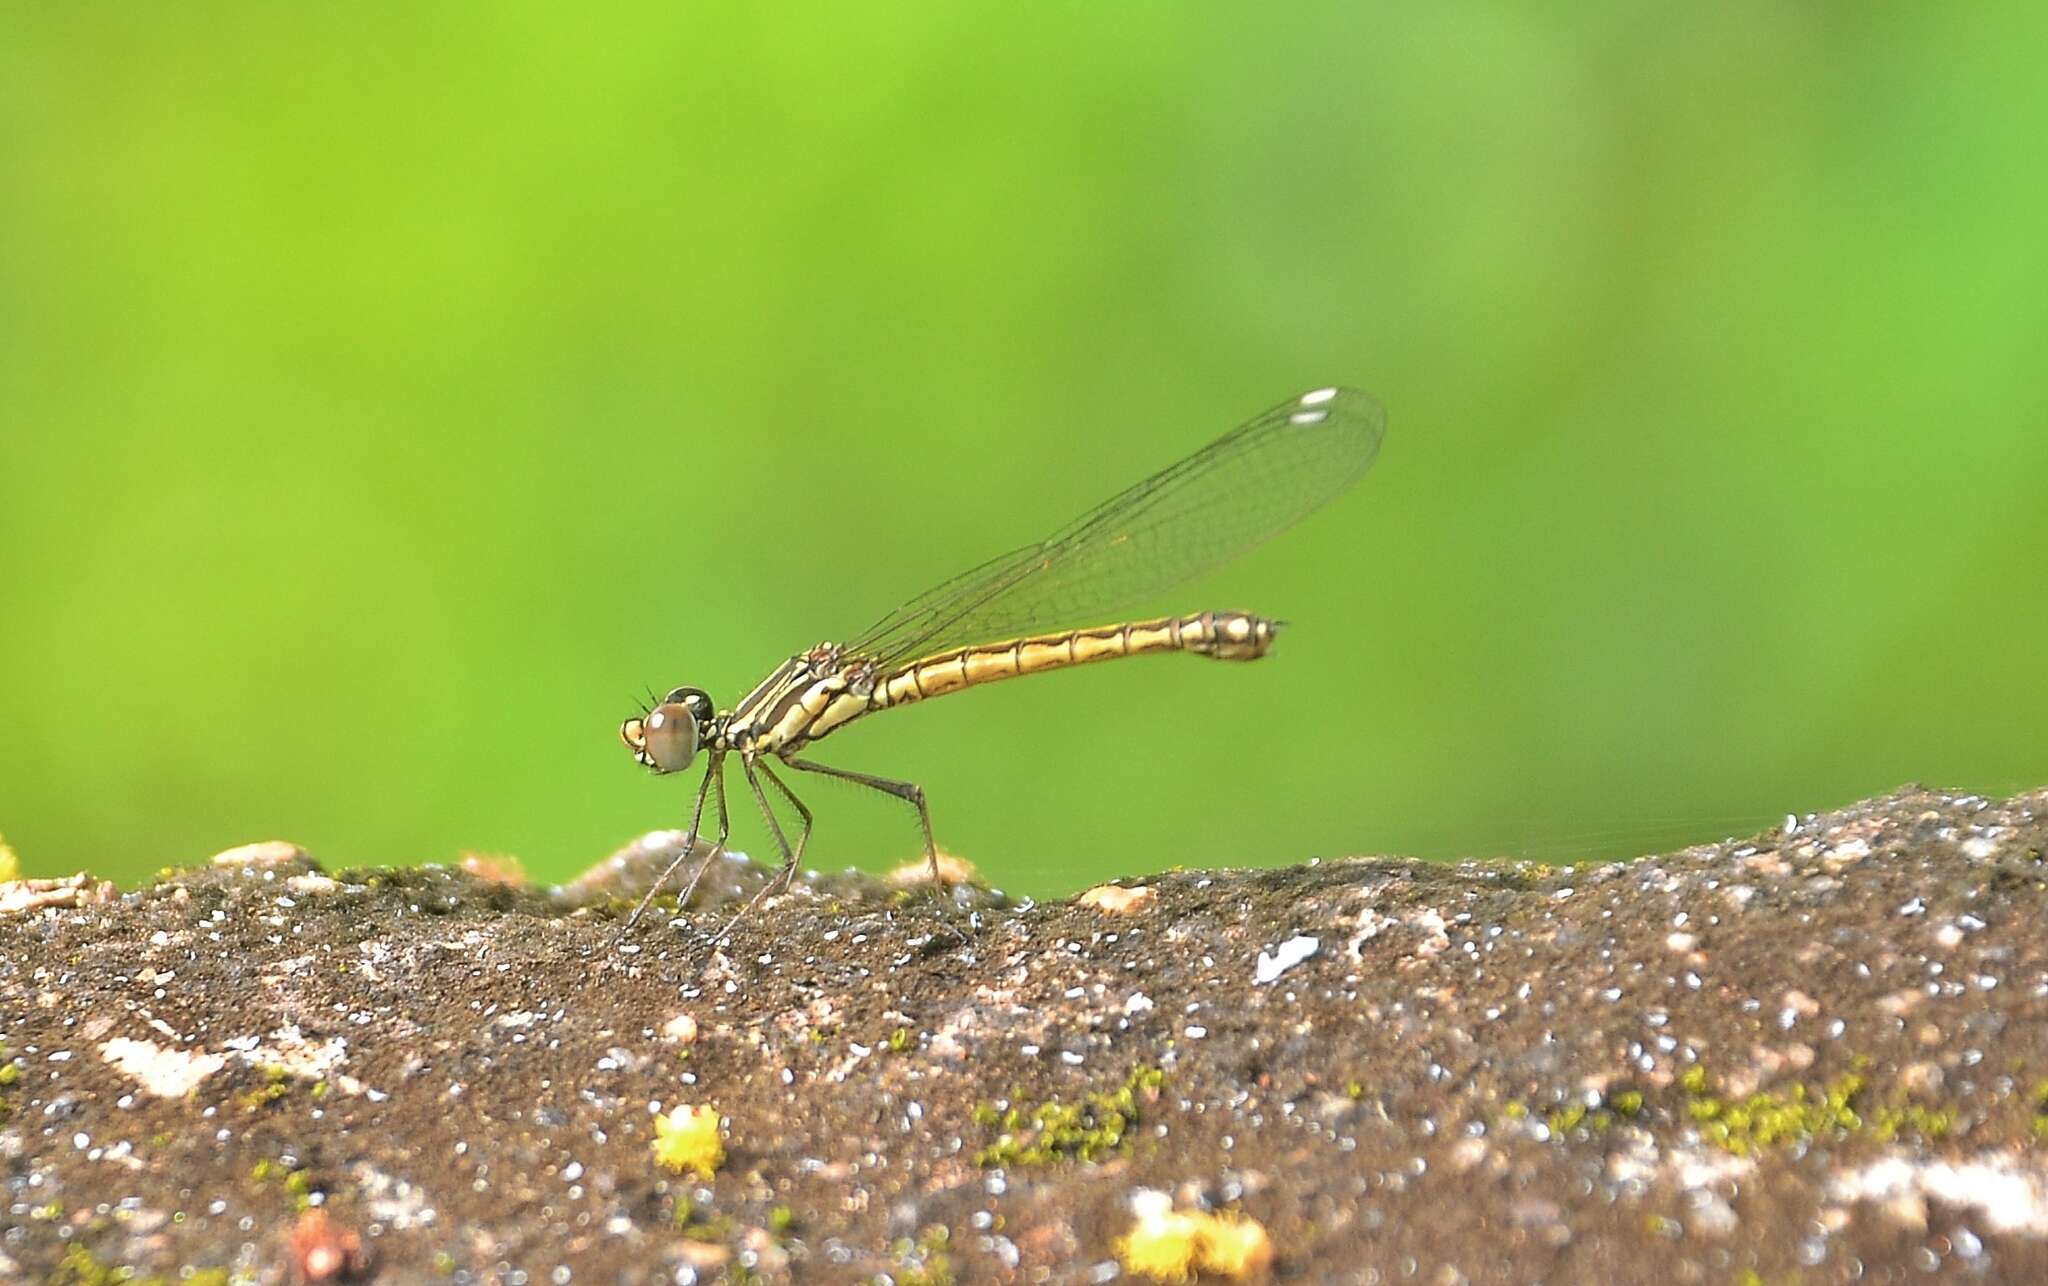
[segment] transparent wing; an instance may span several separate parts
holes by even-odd
[[[1315,390],[1273,408],[1091,510],[1040,542],[1000,555],[922,594],[846,643],[849,651],[875,657],[885,668],[920,656],[1035,633],[1100,623],[1109,615],[1213,568],[1285,529],[1350,486],[1374,463],[1384,432],[1384,410],[1372,395],[1348,388]]]

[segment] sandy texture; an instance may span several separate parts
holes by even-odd
[[[654,835],[567,892],[525,888],[513,869],[326,872],[291,845],[267,845],[108,899],[27,897],[0,920],[0,1280],[364,1280],[545,1283],[686,1280],[1107,1281],[1175,1251],[1130,1235],[1137,1210],[1270,1243],[1273,1279],[1348,1282],[2048,1281],[2048,791],[2001,802],[1912,789],[1742,841],[1586,868],[1339,859],[1279,869],[1169,873],[1063,903],[1019,906],[966,886],[941,895],[847,875],[817,879],[765,907],[717,948],[706,941],[759,876],[722,865],[690,912],[652,915],[619,945],[621,899],[675,837]]]

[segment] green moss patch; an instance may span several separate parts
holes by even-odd
[[[1131,1129],[1139,1122],[1139,1104],[1154,1097],[1165,1076],[1162,1070],[1153,1066],[1139,1066],[1116,1090],[1089,1094],[1080,1102],[1047,1101],[1035,1104],[1018,1099],[1007,1104],[984,1104],[974,1109],[976,1122],[998,1133],[995,1140],[976,1154],[977,1163],[985,1167],[1026,1166],[1073,1160],[1093,1162],[1122,1148]]]
[[[1902,1101],[1879,1102],[1868,1077],[1861,1070],[1847,1072],[1818,1087],[1797,1082],[1781,1090],[1758,1091],[1738,1098],[1716,1094],[1709,1071],[1695,1064],[1677,1078],[1682,1097],[1678,1110],[1710,1145],[1740,1156],[1824,1138],[1862,1139],[1883,1143],[1906,1137],[1924,1142],[1942,1139],[1955,1131],[1958,1110]],[[1542,1118],[1554,1137],[1581,1131],[1597,1135],[1644,1115],[1650,1104],[1641,1090],[1629,1089],[1610,1094],[1594,1104],[1572,1103],[1551,1110]],[[1510,1121],[1524,1121],[1532,1114],[1527,1103],[1513,1099],[1503,1107],[1503,1116]],[[2038,1100],[2037,1133],[2048,1138],[2048,1094]]]

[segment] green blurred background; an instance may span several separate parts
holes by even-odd
[[[703,685],[729,703],[788,652],[851,630],[969,562],[1029,539],[1284,396],[1334,380],[1376,389],[1392,425],[1379,466],[1359,490],[1273,545],[1158,608],[1247,607],[1294,622],[1273,660],[1250,668],[1155,660],[1000,686],[872,721],[832,739],[821,759],[924,782],[943,841],[1008,888],[1042,894],[1168,866],[1368,852],[1606,856],[1741,832],[1916,780],[1996,792],[2048,782],[2043,553],[2048,550],[2048,98],[2043,7],[1343,5],[1224,9],[1163,4],[974,10],[858,5],[733,14],[646,7],[5,6],[0,44],[0,828],[34,874],[84,867],[125,879],[253,838],[292,838],[334,865],[511,853],[551,880],[682,814],[689,788],[631,765],[614,732],[642,686]],[[916,852],[915,826],[895,802],[816,782],[816,865],[880,867]]]

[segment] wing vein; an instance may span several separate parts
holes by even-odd
[[[849,651],[874,657],[884,667],[961,647],[1089,624],[1213,569],[1283,530],[1347,489],[1372,465],[1384,434],[1384,412],[1375,398],[1361,391],[1341,388],[1314,392],[1278,405],[1074,519],[1041,541],[998,555],[917,596],[847,643]]]

